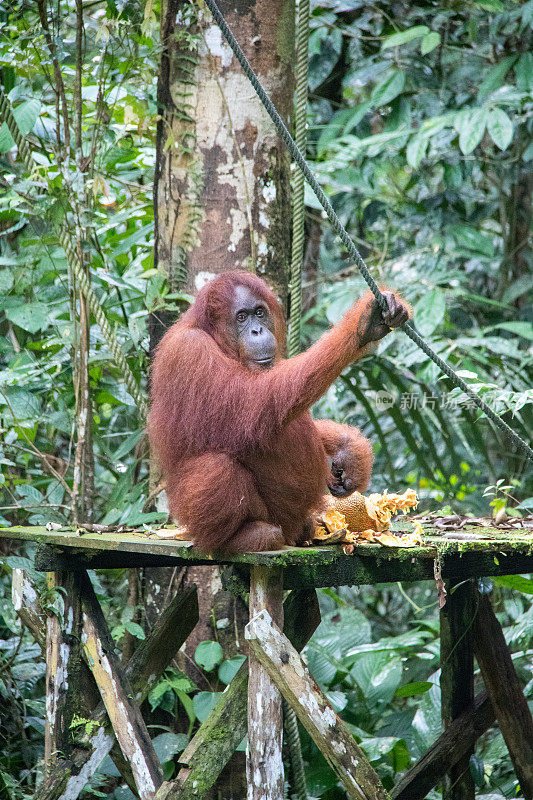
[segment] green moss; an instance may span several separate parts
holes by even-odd
[[[295,5],[294,0],[284,0],[278,26],[277,37],[277,52],[279,56],[284,63],[294,63],[295,25]]]

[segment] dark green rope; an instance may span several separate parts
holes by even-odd
[[[284,698],[282,703],[283,711],[283,717],[284,737],[287,744],[290,760],[292,779],[291,783],[294,791],[294,796],[299,800],[308,800],[304,767],[298,725],[297,714]]]
[[[274,124],[280,136],[288,148],[293,158],[305,177],[325,211],[332,226],[360,271],[382,310],[387,311],[387,303],[370,273],[363,259],[351,238],[341,222],[306,161],[303,155],[269,97],[268,97],[216,4],[215,0],[204,0],[215,20]],[[411,322],[406,322],[402,329],[440,369],[450,380],[454,386],[461,389],[470,399],[475,406],[483,412],[499,429],[510,437],[519,449],[525,453],[528,458],[533,458],[533,449],[481,399],[471,389],[453,370],[450,366],[431,349],[414,328]]]
[[[305,204],[304,200],[305,180],[302,170],[297,170],[294,177],[293,190],[293,216],[290,291],[290,326],[288,346],[289,357],[295,355],[300,351],[301,343],[302,309],[302,274],[304,250],[304,236]],[[294,127],[296,144],[301,151],[305,152],[308,84],[308,55],[310,0],[299,0],[298,7],[296,60],[296,94]]]

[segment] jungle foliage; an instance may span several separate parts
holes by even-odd
[[[158,3],[114,0],[27,3],[23,0],[0,7],[0,79],[37,164],[31,176],[23,166],[6,126],[0,126],[0,525],[63,523],[72,517],[80,420],[87,411],[92,421],[83,471],[93,519],[108,524],[150,525],[165,518],[147,507],[148,473],[142,421],[98,325],[91,316],[88,367],[91,401],[88,406],[73,353],[84,334],[69,312],[82,301],[56,234],[65,222],[89,269],[92,284],[136,379],[144,388],[148,362],[148,315],[186,304],[189,298],[173,293],[153,266],[153,183],[156,153],[156,84],[159,56]],[[308,157],[378,281],[399,288],[413,305],[417,329],[525,439],[533,427],[530,209],[533,184],[533,1],[475,0],[463,3],[315,0],[312,12]],[[408,482],[418,490],[426,508],[490,514],[489,500],[517,515],[533,506],[525,460],[438,375],[432,363],[405,337],[398,333],[382,342],[378,354],[349,369],[319,405],[321,412],[359,425],[376,443],[375,489],[403,489]],[[440,733],[437,601],[433,585],[320,592],[324,621],[306,651],[309,665],[389,786]],[[43,747],[44,667],[37,644],[22,630],[9,599],[10,569],[31,566],[25,554],[5,556],[0,587],[0,797],[20,798],[32,795]],[[217,643],[205,643],[196,654],[213,691],[201,691],[173,667],[149,697],[156,747],[168,776],[175,770],[175,758],[241,663],[225,657]],[[307,264],[306,279],[315,301],[306,313],[307,342],[340,316],[364,286],[322,219],[315,199],[307,196],[309,230],[322,226],[319,265]],[[533,583],[526,578],[498,580],[496,605],[528,697],[533,697]],[[491,730],[481,741],[471,765],[480,798],[515,798],[518,789],[501,735]],[[125,636],[143,637],[136,607],[125,604],[126,576],[119,572],[98,575],[95,587],[113,622],[113,633],[120,648]],[[331,800],[343,797],[331,771],[307,739],[303,741],[310,795]],[[108,761],[85,794],[127,800],[131,796]],[[35,572],[44,606],[57,603]],[[176,711],[185,725],[175,726]]]

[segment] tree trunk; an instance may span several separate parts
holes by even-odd
[[[248,269],[268,278],[285,302],[290,251],[290,206],[289,161],[287,152],[253,89],[208,12],[175,0],[169,0],[162,19],[162,55],[158,91],[161,118],[159,122],[155,194],[156,210],[156,262],[175,287],[182,286],[191,291],[200,287],[210,276],[230,269]],[[293,95],[294,17],[293,0],[261,0],[261,4],[223,2],[219,5],[258,76],[285,121],[290,122]]]
[[[251,86],[207,11],[176,0],[168,0],[162,11],[161,33],[162,51],[158,88],[159,113],[155,184],[155,263],[165,274],[173,290],[193,293],[215,274],[232,269],[252,270],[269,280],[286,309],[288,286],[291,217],[289,156]],[[210,688],[206,677],[194,664],[194,652],[200,640],[215,639],[221,643],[226,657],[244,652],[243,627],[248,618],[243,603],[223,590],[218,568],[197,567],[181,571],[161,569],[147,570],[145,587],[148,622],[154,619],[178,586],[195,582],[199,590],[200,622],[179,655],[179,664],[203,690]],[[219,5],[264,87],[289,125],[293,100],[294,22],[294,0],[262,0],[261,4],[243,3],[234,4],[223,0]],[[225,770],[223,796],[229,799],[246,796],[242,757]],[[151,320],[151,348],[155,345],[174,315],[164,311]]]

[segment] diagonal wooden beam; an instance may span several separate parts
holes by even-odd
[[[196,587],[192,586],[176,595],[159,617],[151,633],[139,646],[125,668],[126,675],[132,688],[133,695],[139,704],[145,699],[198,621],[199,614]],[[101,701],[91,714],[86,715],[83,732],[77,736],[77,746],[71,755],[69,761],[56,764],[45,787],[40,788],[33,800],[75,800],[105,758],[116,746],[116,740],[109,725],[105,705]]]
[[[99,603],[87,573],[74,573],[74,582],[77,586],[83,602],[83,623],[82,642],[87,662],[97,684],[116,737],[124,756],[130,765],[141,800],[152,800],[163,781],[162,770],[138,705],[133,698],[133,691],[123,669]]]
[[[489,596],[478,593],[477,598],[478,603],[474,621],[474,648],[487,693],[491,700],[501,732],[505,740],[525,800],[533,800],[533,720],[507,646],[501,626],[495,614]]]
[[[157,793],[156,800],[201,800],[212,787],[238,745],[246,735],[247,719],[248,663],[244,662],[208,718],[199,728],[180,758],[182,768],[174,781],[165,783]],[[284,633],[299,651],[303,648],[320,623],[320,613],[315,589],[298,591],[292,591],[284,603]]]
[[[347,725],[338,716],[310,674],[305,663],[286,637],[273,622],[267,611],[263,610],[252,619],[245,628],[245,635],[251,649],[289,704],[293,707],[301,722],[337,774],[351,800],[385,800],[389,797],[364,752],[355,741]]]
[[[431,789],[437,784],[452,767],[463,759],[467,753],[471,752],[478,738],[490,727],[494,724],[495,716],[492,704],[485,691],[476,696],[473,706],[451,722],[447,728],[430,748],[400,780],[390,793],[393,800],[423,800]]]

